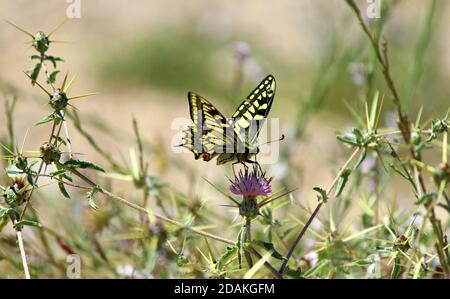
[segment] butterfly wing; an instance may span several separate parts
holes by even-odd
[[[248,146],[248,144],[253,145],[263,124],[263,122],[267,117],[270,111],[275,94],[276,86],[275,78],[271,75],[268,75],[247,97],[240,105],[232,116],[232,119],[230,123],[233,127],[235,132],[241,141]]]
[[[195,159],[202,157],[204,161],[209,161],[215,156],[220,153],[218,164],[222,164],[232,160],[236,157],[236,150],[246,149],[254,143],[262,126],[262,122],[268,117],[275,94],[275,80],[273,76],[269,75],[255,88],[236,110],[231,119],[227,122],[226,118],[219,112],[217,108],[206,99],[193,92],[188,92],[188,98],[191,118],[195,126],[189,126],[184,132],[182,146],[186,147],[194,153]]]
[[[188,92],[188,98],[191,118],[194,124],[183,131],[183,142],[182,146],[186,147],[194,153],[195,159],[202,157],[205,161],[209,161],[218,153],[224,152],[227,145],[226,136],[226,130],[229,126],[226,121],[226,119],[218,110],[215,106],[211,104],[208,100],[193,92]]]

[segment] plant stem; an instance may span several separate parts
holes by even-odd
[[[291,246],[289,251],[279,271],[279,274],[282,275],[286,267],[289,260],[298,244],[314,219],[322,206],[324,202],[322,201],[317,204],[315,209],[296,238]],[[326,192],[326,196],[331,196],[331,192],[337,183],[339,179],[348,166],[352,161],[359,153],[362,149],[358,146],[341,168],[340,170],[333,180]]]
[[[37,174],[36,178],[29,195],[26,200],[25,205],[20,216],[19,221],[22,220],[26,212],[31,200],[33,194],[35,189],[36,189],[35,186],[37,183],[43,167],[44,166],[44,162],[45,161],[41,160]],[[52,129],[48,143],[51,143],[52,140],[55,132],[56,126],[56,120],[53,121]]]
[[[399,95],[394,82],[390,73],[389,62],[387,54],[387,42],[384,42],[381,50],[380,47],[378,38],[371,34],[361,15],[360,10],[353,0],[345,0],[354,12],[358,20],[361,27],[369,39],[373,49],[374,50],[386,83],[393,96],[393,101],[397,109],[398,116],[399,118],[397,123],[405,142],[409,147],[410,154],[413,159],[421,160],[416,155],[413,147],[411,143],[411,137],[410,124],[407,115],[403,114]],[[437,248],[441,265],[444,269],[448,269],[447,261],[443,257],[443,246],[444,242],[439,223],[435,215],[434,206],[427,204],[425,204],[426,209],[430,208],[430,212],[428,218],[432,225],[434,233],[438,239]],[[411,165],[418,191],[417,195],[419,198],[426,193],[426,190],[421,171],[417,167],[417,165]],[[447,270],[446,277],[450,275]]]
[[[28,267],[26,255],[24,246],[23,241],[22,233],[21,230],[17,229],[16,230],[16,234],[20,253],[25,276],[26,279],[31,279]],[[16,224],[18,222],[14,220],[14,224]]]
[[[99,192],[141,213],[148,214],[149,210],[146,209],[125,199],[106,190],[100,187],[94,182],[76,169],[70,169],[71,172],[91,186],[93,187],[97,187]],[[189,227],[182,223],[152,212],[155,217],[156,218],[164,222],[166,222],[176,226],[184,228],[194,233],[216,240],[234,246],[235,242],[231,240],[217,236],[212,234],[195,228]]]
[[[264,265],[276,278],[281,279],[283,278],[281,274],[269,263],[266,261],[264,264]],[[255,256],[259,259],[263,258],[262,257],[255,249],[250,246],[246,248],[246,250]]]

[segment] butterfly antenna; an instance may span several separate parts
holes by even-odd
[[[260,146],[276,142],[280,142],[280,141],[284,140],[285,136],[283,133],[282,136],[280,138],[268,141],[264,143],[258,145],[259,148]]]

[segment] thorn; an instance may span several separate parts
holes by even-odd
[[[65,92],[65,88],[68,75],[68,73],[67,71],[63,81],[61,88],[61,92]]]
[[[49,38],[65,23],[68,19],[65,19],[61,22],[52,30],[50,32],[47,36]]]
[[[52,40],[51,43],[75,43],[73,41],[69,41],[59,40]]]
[[[223,204],[218,206],[227,207],[239,208],[240,207],[236,205],[232,205]]]
[[[33,82],[38,85],[39,88],[40,86],[41,90],[42,90],[50,97],[52,96],[50,92],[49,92],[41,85],[36,81]],[[33,80],[29,74],[24,71],[23,73],[30,79],[33,81]]]
[[[17,29],[22,32],[29,36],[34,40],[34,38],[35,38],[33,34],[26,30],[21,28],[15,24],[7,20],[4,21]]]
[[[70,100],[82,98],[91,96],[100,94],[98,93],[88,93],[86,94],[85,94],[77,96],[68,97],[68,100]]]
[[[75,74],[72,78],[67,84],[65,88],[63,88],[63,92],[64,92],[66,93],[70,87],[76,77],[76,76]]]
[[[24,138],[22,143],[20,152],[23,153],[23,151],[26,139],[29,133],[29,128],[27,128]]]

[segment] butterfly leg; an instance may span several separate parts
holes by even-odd
[[[232,167],[234,176],[236,176],[236,171],[235,166],[240,163],[242,163],[240,161],[236,161],[232,163]]]
[[[248,168],[248,166],[244,163],[248,163],[251,164],[259,169],[261,173],[264,173],[262,168],[260,164],[257,161],[255,156],[255,160],[254,161],[249,159],[246,160],[242,162],[245,166],[247,170]]]

